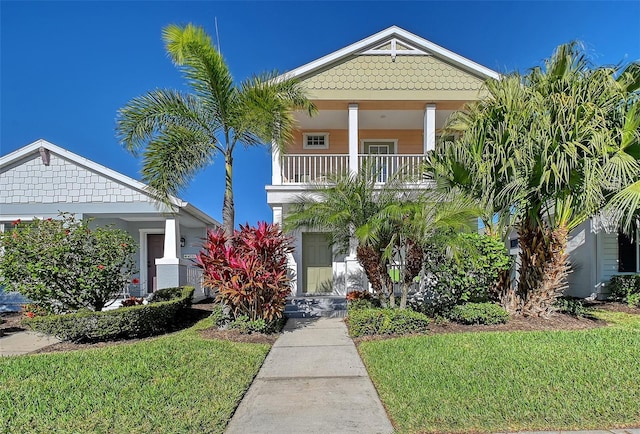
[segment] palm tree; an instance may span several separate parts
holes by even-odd
[[[233,174],[233,154],[238,145],[253,146],[265,143],[278,145],[282,150],[291,139],[295,121],[293,114],[296,109],[304,109],[311,114],[316,109],[307,98],[304,90],[297,81],[280,77],[273,73],[258,74],[236,86],[221,54],[213,44],[211,39],[202,28],[189,24],[185,26],[170,25],[163,29],[163,38],[168,55],[183,74],[193,91],[189,94],[175,90],[157,89],[131,100],[118,113],[116,132],[123,146],[134,155],[143,154],[142,177],[158,201],[169,204],[170,198],[186,187],[198,171],[211,164],[217,153],[223,156],[225,165],[225,188],[222,214],[225,236],[230,239],[234,230]]]
[[[301,195],[293,205],[284,220],[285,232],[303,228],[326,231],[331,245],[341,254],[350,254],[354,248],[356,257],[376,294],[382,299],[388,299],[391,285],[387,270],[387,264],[382,255],[384,247],[389,243],[391,235],[376,223],[381,219],[380,213],[392,198],[387,190],[376,189],[376,177],[371,175],[368,170],[362,170],[356,174],[347,174],[338,176],[330,180],[328,185],[318,185],[312,195]]]
[[[403,288],[401,308],[406,307],[408,286],[422,269],[425,254],[424,249],[436,234],[451,234],[459,230],[470,228],[470,224],[477,215],[477,209],[458,197],[453,200],[432,190],[416,191],[395,178],[382,185],[376,185],[377,174],[364,167],[358,173],[336,177],[327,185],[319,185],[312,195],[300,196],[285,219],[285,230],[308,228],[327,232],[331,243],[341,253],[351,253],[356,241],[355,251],[356,257],[376,294],[391,307],[395,306],[395,299],[388,267],[400,257],[404,258],[400,272]]]
[[[487,82],[488,97],[470,107],[467,114],[456,117],[449,126],[461,134],[450,150],[438,149],[434,158],[441,170],[440,175],[486,205],[486,209],[502,216],[511,215],[519,234],[520,264],[518,284],[504,301],[506,307],[520,314],[546,316],[550,313],[554,300],[564,291],[569,268],[566,247],[569,232],[600,209],[609,193],[620,185],[627,185],[632,177],[637,175],[637,161],[628,153],[633,146],[624,146],[625,131],[633,130],[633,109],[638,97],[631,97],[633,86],[621,86],[616,77],[620,70],[615,67],[592,68],[577,43],[560,46],[542,68],[535,68],[523,77],[515,74]],[[637,147],[637,125],[635,131],[629,133]]]

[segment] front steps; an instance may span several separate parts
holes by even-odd
[[[304,318],[319,317],[342,318],[346,316],[347,310],[347,303],[344,296],[305,296],[301,297],[288,297],[284,315],[288,318]]]

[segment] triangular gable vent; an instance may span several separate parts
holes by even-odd
[[[374,47],[358,53],[362,55],[390,55],[394,61],[397,55],[430,55],[430,53],[424,50],[415,47],[397,38],[393,38]]]

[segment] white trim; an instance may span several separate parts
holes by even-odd
[[[303,149],[309,150],[314,149],[329,149],[329,132],[304,132],[303,135]],[[308,137],[323,137],[324,146],[308,146]]]
[[[147,255],[148,257],[147,236],[149,234],[164,234],[164,228],[139,228],[140,250],[139,258],[140,272],[139,271],[140,278],[140,295],[144,296],[148,295],[147,287],[148,288],[147,282],[148,278],[147,267]]]
[[[367,143],[384,144],[388,144],[392,145],[391,151],[388,155],[397,155],[398,139],[362,139],[360,142],[360,153],[364,155],[370,155],[365,153],[365,148],[366,150],[365,144]]]
[[[392,26],[341,49],[333,52],[314,61],[308,63],[280,76],[279,79],[299,77],[312,73],[331,64],[348,57],[370,49],[375,46],[379,46],[383,42],[392,38],[398,38],[404,43],[410,44],[414,46],[418,49],[422,49],[432,54],[471,72],[486,77],[497,79],[501,78],[499,73],[444,48],[410,32],[396,26]]]

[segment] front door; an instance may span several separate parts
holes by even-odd
[[[326,235],[321,233],[302,233],[302,254],[303,276],[303,294],[313,294],[332,293],[333,287],[333,273],[332,268],[333,254]]]
[[[164,254],[164,234],[147,234],[147,292],[152,293],[157,288],[156,277],[156,269],[155,260],[158,258],[162,258]]]
[[[385,142],[364,142],[364,153],[370,155],[368,159],[369,163],[369,169],[375,177],[377,182],[386,182],[390,174],[392,173],[390,169],[390,161],[389,154],[392,154],[393,143]]]

